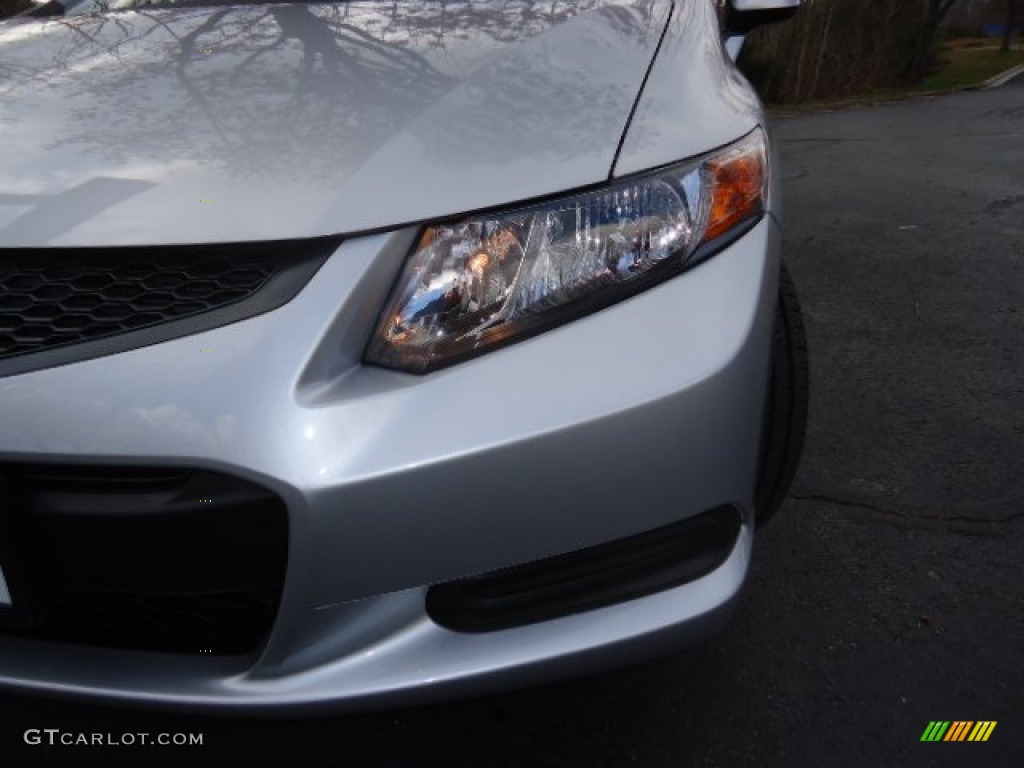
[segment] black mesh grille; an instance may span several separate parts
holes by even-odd
[[[0,250],[0,374],[24,371],[7,366],[15,358],[51,354],[75,346],[74,360],[109,353],[195,332],[275,308],[293,297],[337,245],[338,238],[321,238],[312,241],[133,248],[23,249]],[[155,337],[153,329],[172,326],[172,330]],[[72,361],[67,357],[30,368]],[[78,352],[80,344],[90,344],[94,351]],[[124,342],[115,347],[109,345],[112,338]]]
[[[98,645],[189,654],[208,653],[219,655],[250,652],[261,643],[274,619],[278,600],[277,591],[270,589],[256,589],[183,594],[107,593],[95,591],[69,589],[52,597],[46,605],[46,612],[36,634],[41,637]]]
[[[98,254],[89,259],[49,256],[46,260],[0,256],[0,357],[19,355],[128,331],[203,312],[248,297],[261,288],[277,269],[279,260],[270,254],[237,254],[202,260],[197,254],[181,254],[160,259],[146,259],[142,254],[121,258]]]

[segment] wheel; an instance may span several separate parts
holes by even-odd
[[[794,284],[784,263],[781,272],[774,327],[772,358],[762,437],[760,465],[755,494],[755,517],[758,527],[768,521],[780,507],[787,494],[799,463],[804,441],[809,399],[809,376],[807,343],[801,310]]]

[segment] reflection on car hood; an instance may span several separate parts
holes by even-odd
[[[0,23],[0,116],[0,246],[139,244],[275,239],[369,230],[522,200],[604,180],[670,10],[669,0],[601,0],[524,2],[510,3],[361,2],[317,5],[258,5],[136,11]]]

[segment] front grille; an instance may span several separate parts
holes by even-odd
[[[0,376],[105,354],[200,331],[276,308],[294,296],[341,241],[336,237],[302,241],[194,246],[0,250]]]
[[[431,587],[427,596],[427,612],[435,622],[449,629],[464,632],[494,631],[562,617],[641,597],[674,587],[704,576],[722,564],[734,547],[740,530],[740,519],[737,510],[730,506],[722,506],[688,519],[641,534],[561,555]]]
[[[284,503],[269,490],[232,476],[202,470],[134,467],[116,468],[0,464],[0,531],[7,545],[0,549],[0,562],[8,579],[14,608],[0,613],[2,631],[52,640],[161,652],[228,654],[250,653],[264,644],[277,612],[286,565],[287,525]]]
[[[0,264],[0,356],[9,357],[116,334],[208,311],[254,294],[274,273],[277,260],[270,254],[229,254],[215,259],[202,259],[194,252],[157,259],[112,257],[108,253],[78,260],[67,256],[44,259],[6,258]]]

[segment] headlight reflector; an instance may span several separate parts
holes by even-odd
[[[621,181],[595,191],[503,213],[481,215],[425,227],[387,303],[366,353],[367,363],[421,373],[539,331],[618,300],[694,264],[697,249],[761,213],[767,178],[765,140],[759,128],[738,142],[708,156]]]

